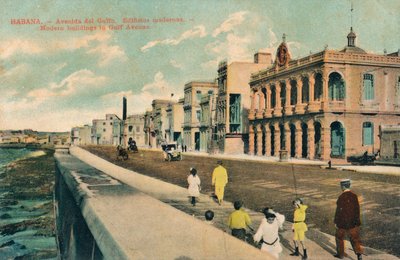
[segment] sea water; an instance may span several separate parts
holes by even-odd
[[[56,248],[55,237],[49,237],[35,236],[36,231],[27,229],[27,230],[16,233],[12,235],[0,235],[0,259],[11,259],[41,250],[53,250]],[[41,210],[32,211],[23,209],[29,209],[44,203],[48,203],[50,201],[26,200],[19,200],[17,205],[13,206],[8,206],[8,210],[3,207],[0,210],[0,215],[7,213],[12,217],[8,219],[0,219],[0,226],[18,222],[32,218],[38,217],[45,212]],[[0,148],[0,175],[5,172],[7,165],[16,161],[27,158],[45,155],[45,152],[40,150],[31,150],[24,148]],[[0,200],[8,192],[4,190],[0,190]],[[0,182],[2,181],[0,176]],[[11,244],[10,241],[14,241]],[[4,244],[8,244],[5,247]]]
[[[3,172],[4,172],[5,168],[6,165],[16,160],[24,158],[29,157],[29,154],[32,154],[34,151],[24,148],[20,149],[6,148],[0,148],[0,173]]]

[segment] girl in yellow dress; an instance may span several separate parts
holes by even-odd
[[[304,260],[308,258],[307,253],[306,247],[304,242],[305,238],[305,233],[308,229],[306,223],[305,224],[306,214],[306,210],[308,206],[303,204],[303,201],[299,198],[298,198],[293,201],[293,205],[295,209],[294,214],[293,226],[292,228],[294,236],[293,237],[295,248],[295,252],[292,253],[291,256],[299,256],[299,247],[298,243],[300,243],[303,249],[303,255],[302,259]]]

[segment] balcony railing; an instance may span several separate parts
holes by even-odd
[[[335,100],[331,100],[327,102],[328,106],[328,110],[332,112],[343,112],[345,109],[345,102],[343,101]]]
[[[361,113],[378,113],[379,111],[379,104],[370,102],[364,102],[366,103],[361,103],[360,105]]]
[[[251,81],[256,81],[274,75],[283,71],[292,70],[290,69],[306,66],[316,62],[335,62],[358,63],[369,63],[390,64],[400,64],[400,57],[392,56],[387,56],[375,54],[365,53],[343,52],[332,50],[326,50],[310,55],[300,59],[290,61],[287,67],[280,68],[272,67],[262,71],[255,73],[251,75]],[[400,67],[399,65],[396,67]]]

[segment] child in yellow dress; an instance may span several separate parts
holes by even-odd
[[[293,228],[292,226],[293,234],[294,234],[293,239],[295,247],[295,252],[292,253],[291,256],[299,256],[299,247],[298,243],[300,243],[303,249],[303,255],[302,259],[305,260],[308,258],[307,253],[306,247],[304,242],[305,238],[305,233],[308,229],[306,223],[305,224],[306,214],[306,210],[308,206],[303,204],[303,201],[299,198],[298,198],[293,201],[293,205],[295,209],[294,213]]]

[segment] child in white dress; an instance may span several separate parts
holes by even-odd
[[[282,226],[285,220],[285,216],[276,212],[269,208],[265,208],[263,211],[265,218],[263,218],[259,227],[254,237],[254,241],[257,243],[262,239],[262,245],[261,250],[268,252],[274,256],[277,260],[279,258],[279,254],[282,252],[282,248],[279,237],[278,232]]]
[[[189,195],[191,198],[191,203],[194,207],[196,203],[196,197],[198,197],[200,193],[200,186],[201,182],[200,179],[197,174],[197,170],[194,168],[190,168],[190,174],[187,179],[189,185],[188,188]]]

